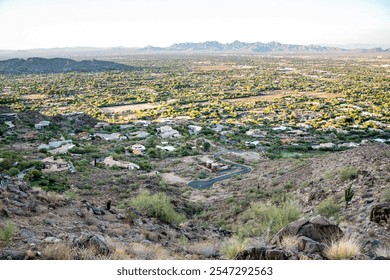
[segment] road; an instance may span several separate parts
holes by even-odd
[[[229,179],[235,176],[244,174],[248,173],[252,171],[251,167],[223,159],[222,155],[227,153],[231,151],[225,150],[214,154],[214,158],[222,162],[230,164],[238,169],[238,171],[223,175],[210,179],[206,180],[194,180],[189,182],[188,185],[193,188],[198,189],[205,189],[210,188],[212,187],[214,183]]]

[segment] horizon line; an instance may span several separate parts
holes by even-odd
[[[263,42],[260,41],[248,42],[237,40],[230,41],[226,43],[222,43],[216,40],[207,40],[205,41],[196,41],[178,42],[165,46],[161,46],[153,45],[149,44],[145,46],[121,46],[123,45],[115,46],[99,46],[87,45],[65,46],[43,47],[22,48],[8,49],[4,49],[0,48],[0,51],[26,51],[41,50],[64,49],[86,48],[103,49],[142,49],[150,47],[159,48],[168,48],[174,45],[181,44],[196,44],[213,42],[218,43],[224,45],[231,44],[235,42],[250,44],[254,44],[259,43],[264,44],[277,43],[283,45],[308,46],[332,47],[335,48],[356,49],[369,48],[379,48],[386,49],[390,48],[390,43],[351,43],[343,44],[321,43],[311,43],[307,44],[293,43],[283,43],[279,41],[275,41]]]

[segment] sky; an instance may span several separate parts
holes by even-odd
[[[14,50],[19,49],[86,46],[93,47],[144,47],[149,45],[163,47],[176,43],[214,41],[225,43],[237,40],[248,42],[264,42],[277,41],[282,43],[297,44],[346,45],[356,43],[390,47],[390,0],[0,0],[0,49]]]

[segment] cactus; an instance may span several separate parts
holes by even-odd
[[[345,191],[345,209],[347,209],[349,203],[352,199],[354,195],[354,192],[351,187],[353,186],[349,186]]]

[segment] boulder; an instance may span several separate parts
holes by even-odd
[[[88,248],[93,247],[99,254],[103,254],[106,255],[112,252],[111,248],[108,245],[105,239],[102,235],[98,234],[83,234],[78,238],[76,238],[73,242],[74,245],[80,248]]]
[[[267,246],[265,247],[253,247],[240,252],[236,255],[234,259],[237,260],[283,260],[288,259],[287,253],[282,250],[283,249],[278,248],[275,246]]]
[[[277,249],[270,249],[265,252],[265,259],[268,260],[283,260],[287,259],[287,257],[283,250]]]
[[[300,236],[297,243],[298,245],[298,250],[310,254],[318,253],[322,252],[325,248],[325,245],[316,241],[313,240],[305,236]]]
[[[387,202],[378,203],[372,206],[370,213],[370,221],[372,221],[379,224],[385,224],[389,222],[390,220],[390,203],[389,201],[385,201]]]
[[[342,230],[336,225],[332,223],[325,218],[321,216],[317,216],[310,219],[306,218],[295,221],[289,224],[284,228],[277,233],[271,240],[271,244],[278,245],[280,246],[284,236],[304,236],[314,241],[322,243],[324,242],[326,243],[332,240],[336,240],[340,239],[343,235]]]
[[[267,248],[265,247],[253,247],[240,252],[236,255],[234,259],[237,260],[265,260],[265,255]]]
[[[0,250],[0,260],[22,260],[26,259],[26,252],[21,250]]]

